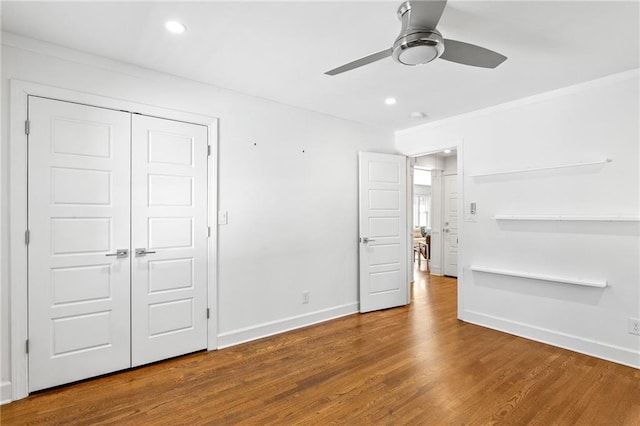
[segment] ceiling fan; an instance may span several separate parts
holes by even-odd
[[[443,38],[441,34],[436,28],[447,2],[446,0],[431,0],[427,1],[406,1],[401,4],[397,12],[398,17],[402,25],[400,33],[391,48],[369,55],[326,72],[325,74],[332,76],[360,67],[391,56],[398,62],[405,65],[418,65],[427,63],[437,58],[472,66],[488,68],[495,68],[507,59],[507,57],[491,50],[475,45],[459,41]]]

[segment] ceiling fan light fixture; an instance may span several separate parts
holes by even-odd
[[[423,32],[415,33],[400,37],[394,42],[392,55],[395,60],[406,65],[419,65],[428,63],[439,57],[444,51],[444,45],[442,37],[437,31]]]
[[[398,58],[397,60],[403,64],[408,65],[420,65],[425,64],[431,61],[437,57],[437,52],[432,46],[422,45],[418,45],[414,46],[408,47],[399,51]]]
[[[448,61],[465,65],[490,69],[495,68],[508,58],[496,52],[470,43],[443,38],[441,33],[436,29],[448,0],[439,0],[419,1],[407,0],[400,5],[397,15],[401,23],[401,30],[392,47],[360,58],[324,73],[332,76],[364,66],[392,56],[395,61],[405,65],[418,65],[428,63],[438,58]]]

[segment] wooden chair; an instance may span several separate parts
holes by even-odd
[[[419,269],[421,266],[421,259],[424,258],[427,264],[427,271],[430,272],[430,266],[429,262],[430,256],[430,235],[428,235],[424,238],[424,242],[420,241],[418,246],[414,246],[414,260],[416,253],[418,257],[418,261]]]

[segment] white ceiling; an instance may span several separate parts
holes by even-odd
[[[2,2],[2,26],[3,30],[257,96],[355,121],[396,130],[639,67],[639,1],[459,1],[451,0],[447,6],[438,27],[444,37],[469,42],[500,52],[510,58],[495,70],[471,67],[440,60],[418,67],[403,66],[389,59],[333,77],[323,75],[325,71],[390,46],[399,32],[396,10],[401,1],[347,2],[268,2]],[[179,36],[168,34],[163,25],[168,18],[184,22],[189,31]],[[429,115],[427,119],[409,118],[412,111],[423,111]],[[382,100],[393,95],[399,103],[388,107]]]

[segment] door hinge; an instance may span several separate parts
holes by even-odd
[[[211,154],[211,145],[207,145],[207,156],[210,156]]]
[[[207,319],[211,318],[210,317],[210,310],[211,309],[207,308]]]
[[[27,338],[25,345],[25,349],[27,354],[29,353],[29,341]]]
[[[25,134],[28,135],[30,134],[30,122],[31,121],[27,120],[25,122]]]
[[[211,237],[211,228],[209,225],[208,230],[208,237]]]
[[[25,244],[28,245],[29,245],[30,239],[30,232],[31,231],[27,230],[25,232]]]

